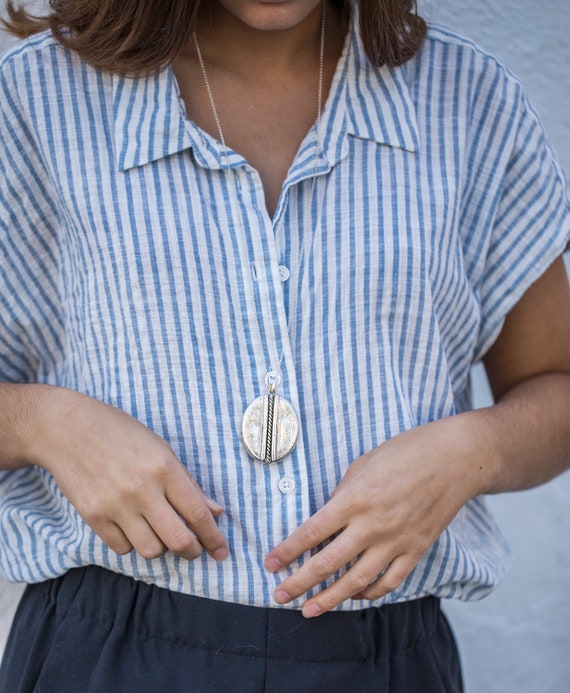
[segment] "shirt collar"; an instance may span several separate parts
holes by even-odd
[[[358,18],[355,10],[351,30],[351,44],[348,58],[347,85],[347,133],[356,137],[414,152],[419,150],[419,138],[415,107],[408,84],[408,64],[397,67],[384,66],[379,68],[371,64],[366,55],[358,31]]]
[[[363,49],[358,32],[358,18],[355,10],[343,54],[338,66],[322,121],[322,154],[332,167],[346,152],[346,134],[414,152],[420,148],[415,108],[407,85],[407,66],[375,68],[369,61]],[[113,74],[113,101],[115,156],[118,169],[122,171],[143,165],[167,156],[192,148],[199,164],[211,168],[221,168],[221,145],[211,138],[202,136],[199,130],[186,120],[184,108],[172,69],[166,69],[147,77],[128,77]],[[224,164],[239,165],[244,161],[234,154],[230,163],[226,151]]]
[[[130,77],[114,74],[112,79],[113,87],[113,104],[115,157],[118,169],[122,171],[143,165],[159,159],[182,151],[192,146],[192,140],[187,130],[183,105],[173,73],[169,68],[146,77]]]

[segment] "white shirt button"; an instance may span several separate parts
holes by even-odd
[[[284,477],[279,480],[278,487],[283,494],[288,495],[294,492],[296,487],[295,479],[288,477]]]
[[[280,264],[279,269],[279,275],[282,282],[286,281],[290,278],[290,273],[289,269],[285,266]]]

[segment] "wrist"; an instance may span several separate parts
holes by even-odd
[[[83,396],[78,393],[67,388],[48,385],[29,386],[34,389],[27,398],[27,421],[21,447],[25,454],[27,462],[44,468],[51,472],[53,463],[60,458],[60,442],[58,437],[65,429],[64,423],[71,412],[77,409],[78,405],[77,398]]]
[[[462,451],[460,457],[463,461],[463,469],[461,470],[470,498],[480,495],[491,493],[500,477],[503,464],[500,448],[496,439],[496,417],[495,406],[484,409],[476,410],[455,416],[450,419],[457,428],[456,435]]]
[[[23,384],[1,383],[0,388],[0,395],[2,402],[0,428],[1,449],[0,454],[0,468],[5,470],[25,467],[34,464],[34,455],[37,445],[37,429],[40,413],[48,406],[45,401],[48,389],[53,390],[50,386],[34,384]]]
[[[422,431],[425,436],[423,444],[421,438],[417,441],[426,450],[432,450],[436,454],[432,458],[435,462],[437,471],[442,474],[442,481],[452,490],[458,505],[463,505],[472,498],[487,493],[495,486],[501,466],[499,451],[494,441],[493,418],[491,410],[477,410],[447,417],[413,430]]]

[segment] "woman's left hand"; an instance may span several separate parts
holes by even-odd
[[[491,464],[490,454],[472,426],[472,414],[462,414],[416,428],[401,434],[354,461],[329,501],[267,556],[265,564],[268,571],[277,572],[308,551],[328,540],[333,539],[276,589],[273,599],[282,604],[298,598],[348,564],[355,562],[338,580],[305,603],[302,613],[307,617],[316,616],[333,608],[348,598],[377,599],[398,587],[406,578],[467,500],[484,490]]]

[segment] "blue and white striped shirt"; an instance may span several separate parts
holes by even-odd
[[[187,120],[171,70],[146,78],[129,78],[95,71],[45,33],[17,45],[3,57],[0,72],[0,380],[44,383],[73,388],[129,412],[169,442],[200,485],[227,510],[218,522],[230,543],[231,557],[220,564],[205,556],[190,563],[170,553],[154,560],[113,554],[85,524],[46,471],[35,467],[0,473],[0,569],[10,581],[42,581],[84,564],[97,564],[173,590],[252,605],[273,606],[271,595],[280,577],[267,573],[261,564],[267,552],[322,506],[354,459],[402,431],[467,408],[469,370],[497,338],[507,311],[563,250],[570,234],[570,216],[564,180],[517,80],[488,55],[445,29],[432,28],[420,53],[402,68],[375,68],[368,63],[354,28],[348,37],[322,117],[317,155],[315,127],[308,133],[287,176],[273,220],[267,214],[260,176],[243,159]],[[481,498],[467,504],[401,587],[385,598],[388,603],[431,594],[472,600],[486,594],[504,576],[509,564],[507,549]],[[283,394],[301,415],[298,447],[282,463],[267,466],[250,460],[239,441],[242,414],[249,403],[264,392],[266,367],[280,368]],[[348,602],[342,608],[362,608],[362,602]]]

